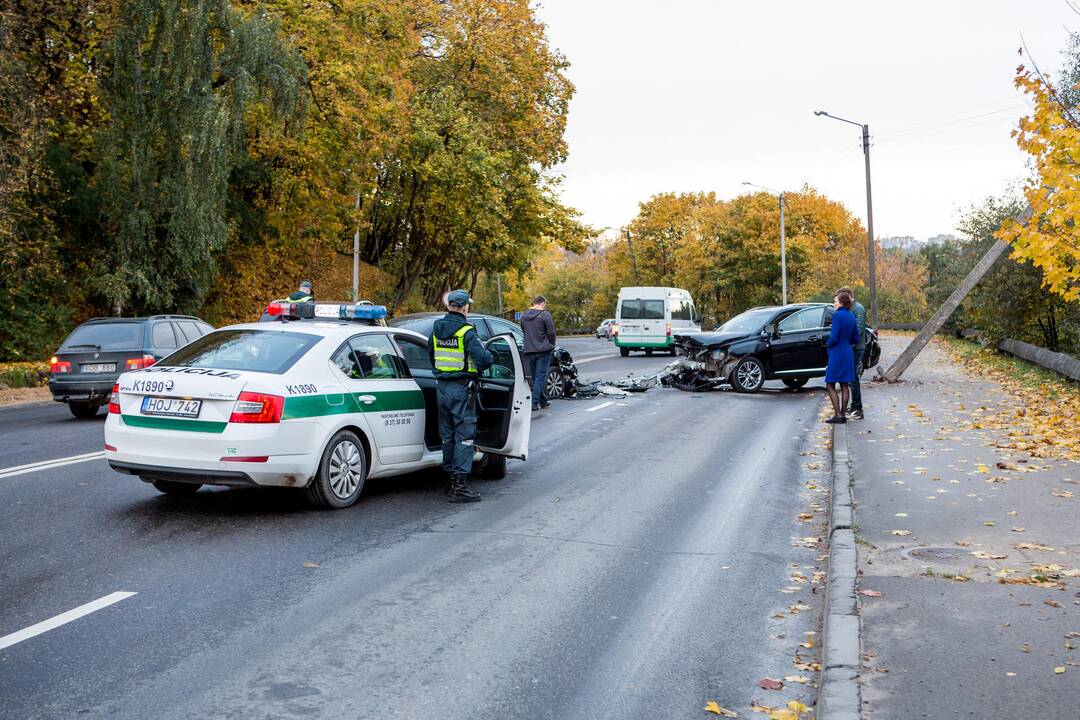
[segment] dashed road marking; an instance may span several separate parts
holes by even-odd
[[[619,356],[612,354],[604,354],[606,355],[592,356],[588,356],[584,358],[580,359],[575,359],[573,364],[578,365],[604,359],[613,359]]]
[[[105,458],[105,451],[97,451],[90,453],[44,461],[0,469],[0,479],[75,464]]]
[[[585,412],[593,412],[613,405],[616,403],[613,401],[609,401],[596,405],[586,409]]]
[[[137,594],[133,592],[117,591],[88,603],[16,632],[0,637],[0,650],[49,631]]]

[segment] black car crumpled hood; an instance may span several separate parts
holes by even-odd
[[[701,333],[689,335],[677,335],[675,340],[683,342],[691,347],[703,347],[714,348],[729,344],[734,341],[754,336],[755,334],[737,332],[735,333]]]

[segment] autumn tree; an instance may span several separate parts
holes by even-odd
[[[1077,222],[1080,217],[1080,116],[1076,100],[1080,92],[1076,85],[1080,77],[1080,35],[1073,34],[1068,65],[1063,75],[1064,87],[1059,88],[1035,67],[1029,69],[1022,65],[1017,68],[1016,85],[1029,96],[1034,106],[1033,112],[1020,120],[1014,135],[1020,148],[1031,156],[1034,174],[1024,189],[1024,196],[1033,211],[1027,222],[1006,219],[996,236],[1014,243],[1013,258],[1029,261],[1042,270],[1045,287],[1068,301],[1080,300],[1080,235]]]
[[[213,276],[215,254],[228,240],[227,190],[230,174],[244,150],[244,112],[257,100],[266,101],[275,118],[297,117],[305,71],[298,57],[279,39],[276,22],[259,8],[246,15],[223,0],[125,0],[119,13],[125,20],[116,33],[113,66],[104,85],[110,118],[103,136],[102,180],[111,240],[100,282],[107,298],[118,314],[123,308],[197,310]]]

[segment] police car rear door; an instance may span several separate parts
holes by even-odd
[[[354,407],[365,415],[372,434],[380,462],[385,465],[417,461],[422,457],[424,450],[425,409],[423,396],[418,385],[411,377],[405,362],[386,332],[368,332],[353,336],[337,350],[331,360],[344,376],[343,384],[352,398]]]
[[[519,349],[513,335],[506,333],[491,338],[484,344],[495,357],[494,364],[482,373],[478,381],[476,446],[481,451],[525,460],[527,456],[531,423],[531,390]]]

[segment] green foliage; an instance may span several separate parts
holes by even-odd
[[[305,80],[302,61],[278,38],[277,24],[260,9],[246,18],[225,0],[128,0],[121,5],[112,69],[104,85],[110,119],[102,137],[102,187],[111,240],[98,285],[118,315],[123,309],[197,310],[214,274],[214,253],[228,241],[227,190],[230,173],[244,153],[244,112],[251,102],[264,99],[279,117],[294,117],[299,109],[299,90]]]
[[[964,314],[961,318],[966,325],[982,329],[994,342],[1007,336],[1057,351],[1080,355],[1080,301],[1067,301],[1060,295],[1045,290],[1043,272],[1029,261],[1003,255],[970,294],[964,304]],[[967,238],[940,258],[943,274],[962,277],[973,267],[995,241],[994,235],[1003,223],[1016,216],[1022,208],[1024,201],[1013,196],[990,198],[980,205],[969,209],[959,225]]]
[[[44,386],[48,381],[50,370],[48,362],[18,362],[0,363],[0,389],[7,388],[30,388]]]

